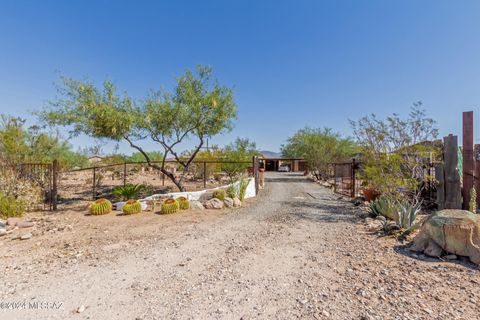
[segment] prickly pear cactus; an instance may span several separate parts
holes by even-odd
[[[185,197],[181,196],[176,199],[178,201],[180,210],[188,210],[190,207],[190,201]]]
[[[213,198],[216,198],[222,201],[224,201],[226,196],[226,191],[223,189],[218,189],[213,192]]]
[[[98,199],[90,204],[90,213],[93,215],[102,215],[110,213],[112,210],[112,204],[109,200],[102,198]]]
[[[180,206],[178,201],[174,199],[166,199],[162,204],[161,208],[161,212],[164,214],[172,214],[178,212]]]
[[[137,214],[141,212],[142,210],[141,203],[137,200],[128,200],[124,205],[122,209],[123,213],[127,215],[133,214]]]

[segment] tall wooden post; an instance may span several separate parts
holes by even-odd
[[[355,171],[356,167],[355,169],[356,163],[355,158],[352,159],[351,170],[351,197],[354,198],[355,198],[356,194],[355,186],[356,182]]]
[[[57,190],[58,170],[58,160],[55,159],[52,164],[52,187],[50,197],[51,195],[51,202],[53,211],[56,211],[57,209]]]
[[[473,144],[473,110],[468,112],[463,112],[463,187],[462,191],[463,197],[463,209],[468,209],[470,198],[470,192],[474,184],[474,167]]]
[[[475,188],[477,192],[477,203],[480,203],[480,144],[475,144],[474,147],[474,162],[475,166],[474,183]]]
[[[462,209],[462,201],[461,190],[460,177],[459,173],[457,169],[458,163],[458,137],[451,135],[444,137],[444,158],[445,166],[444,170],[445,184],[445,209]]]
[[[123,172],[124,170],[123,175],[123,184],[124,188],[126,186],[127,172],[127,164],[128,163],[124,162],[124,166],[123,170],[124,168]]]
[[[94,201],[96,197],[96,169],[97,168],[93,167],[93,174],[92,191],[92,197]]]
[[[206,162],[203,162],[203,184],[205,189],[206,189],[207,181],[207,166]]]
[[[435,166],[436,193],[436,203],[439,211],[445,209],[445,177],[444,172],[445,168],[443,163],[440,163]]]
[[[259,190],[259,163],[257,155],[252,158],[253,166],[253,171],[255,186],[255,193],[258,194]]]

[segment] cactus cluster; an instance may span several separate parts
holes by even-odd
[[[180,210],[188,210],[190,208],[190,204],[189,200],[185,197],[181,196],[176,199],[178,201]]]
[[[471,188],[470,193],[469,211],[473,213],[476,213],[477,211],[477,193],[475,188]]]
[[[131,199],[126,202],[123,207],[122,210],[125,215],[136,214],[140,213],[142,210],[141,203],[137,200],[133,200]]]
[[[216,198],[222,201],[224,201],[226,196],[226,192],[225,189],[218,189],[213,192],[213,198]]]
[[[167,199],[162,203],[161,207],[161,210],[162,214],[171,214],[175,213],[179,210],[180,206],[178,201],[174,199]]]
[[[90,204],[90,213],[93,215],[102,215],[110,213],[112,210],[112,204],[109,200],[102,198],[98,199]]]

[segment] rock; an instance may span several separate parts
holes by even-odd
[[[397,223],[393,221],[388,221],[390,222],[387,222],[384,228],[384,231],[387,233],[394,231],[400,230],[400,228]]]
[[[26,240],[31,238],[32,237],[32,233],[25,233],[27,234],[23,234],[20,238],[20,240]]]
[[[82,305],[81,306],[77,308],[76,312],[79,313],[81,313],[85,311],[85,307],[86,306]]]
[[[16,223],[16,226],[19,228],[29,228],[34,226],[34,223],[30,221],[20,221]]]
[[[21,219],[19,218],[11,217],[13,218],[8,218],[7,221],[7,225],[10,226],[15,227],[17,223],[21,221]]]
[[[457,258],[457,256],[453,254],[449,254],[451,255],[446,255],[444,258],[447,260],[456,260]]]
[[[6,228],[6,223],[5,222],[0,220],[0,228]]]
[[[224,205],[223,201],[220,200],[216,198],[213,198],[207,201],[206,201],[204,205],[206,209],[222,209]]]
[[[328,311],[324,310],[322,311],[322,315],[328,318],[329,316],[330,318],[330,313]]]
[[[480,215],[474,214],[468,211],[448,209],[439,211],[426,219],[422,225],[421,229],[417,236],[413,239],[413,244],[410,248],[411,251],[422,252],[430,256],[440,256],[443,250],[453,255],[457,255],[469,257],[472,262],[476,264],[480,264],[480,249],[478,245],[480,242]]]
[[[234,200],[231,198],[227,197],[224,199],[224,203],[227,208],[233,208],[234,206]]]
[[[213,198],[213,192],[206,192],[200,196],[199,200],[202,202],[208,201],[209,200]]]
[[[3,236],[7,234],[7,232],[5,228],[0,228],[0,236]]]
[[[234,197],[236,198],[233,198],[234,207],[240,207],[242,206],[242,202],[238,197]]]
[[[190,200],[190,208],[193,210],[204,210],[205,208],[201,202],[196,200],[192,200],[191,202]]]
[[[365,198],[363,197],[357,197],[351,200],[351,201],[354,206],[358,206],[362,205],[365,201]]]

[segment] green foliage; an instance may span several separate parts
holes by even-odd
[[[218,190],[214,190],[213,194],[213,198],[216,198],[222,201],[224,201],[226,197],[226,193],[225,189],[216,189]]]
[[[17,199],[17,198],[11,195],[6,195],[0,192],[0,218],[5,219],[12,217],[20,217],[25,213],[26,207],[25,201],[21,199]]]
[[[35,163],[44,163],[51,162],[55,159],[59,160],[59,165],[64,168],[80,167],[87,163],[87,157],[72,151],[70,146],[67,141],[61,139],[58,133],[52,134],[45,132],[39,126],[31,126],[29,129],[25,128],[25,120],[5,115],[1,115],[0,128],[0,161],[5,164],[10,165],[15,165],[28,162]]]
[[[231,183],[235,182],[241,176],[246,172],[247,168],[251,166],[252,158],[256,155],[260,155],[260,152],[257,150],[255,142],[251,141],[247,138],[237,138],[234,142],[226,146],[223,151],[223,158],[226,162],[221,164],[221,170],[227,174],[229,178]]]
[[[208,67],[198,66],[195,73],[189,70],[177,79],[175,88],[170,92],[164,90],[152,91],[146,98],[135,101],[127,95],[119,96],[112,81],[105,81],[102,88],[98,88],[91,82],[85,82],[64,78],[63,84],[58,90],[61,99],[52,102],[49,109],[40,114],[41,118],[51,125],[68,126],[73,135],[85,134],[95,138],[104,138],[118,141],[123,139],[133,148],[142,154],[149,165],[163,172],[181,191],[185,191],[183,181],[194,158],[208,138],[232,129],[236,113],[236,106],[231,89],[220,85],[212,76],[212,70]],[[137,142],[149,139],[163,147],[163,156],[160,164],[156,164]],[[165,168],[165,159],[172,155],[184,169],[180,177],[175,176]],[[177,152],[181,145],[187,139],[197,141],[194,151],[187,159],[182,159]]]
[[[304,158],[308,163],[310,169],[317,179],[323,179],[329,176],[331,167],[331,163],[345,160],[351,158],[358,150],[357,146],[349,139],[340,137],[340,134],[335,132],[329,128],[312,128],[306,127],[297,131],[292,137],[288,138],[287,143],[280,148],[283,156],[291,158]]]
[[[188,210],[190,207],[190,201],[185,197],[181,196],[176,199],[179,205],[179,208],[182,210]]]
[[[473,186],[470,191],[469,212],[470,210],[472,213],[476,213],[477,211],[477,193],[475,188]]]
[[[113,191],[113,195],[122,201],[124,201],[130,199],[134,199],[138,197],[139,193],[145,189],[145,186],[140,184],[127,184],[124,186],[119,186],[115,187]]]
[[[176,213],[180,209],[180,205],[178,201],[174,199],[166,199],[166,200],[162,202],[161,209],[162,214],[172,214]]]
[[[430,140],[436,138],[438,131],[435,127],[435,121],[427,117],[424,110],[420,109],[421,103],[416,103],[407,119],[402,119],[398,114],[394,114],[383,120],[378,119],[375,115],[366,116],[357,121],[350,121],[358,143],[362,146],[363,160],[363,172],[359,178],[367,180],[370,185],[382,194],[391,194],[397,197],[406,190],[416,199],[421,192],[421,187],[426,185],[426,182],[433,179],[424,168],[438,153],[436,146]]]
[[[247,177],[242,177],[244,178],[240,179],[239,184],[238,196],[241,201],[243,201],[245,197],[247,188],[249,183],[249,178]]]
[[[43,200],[42,190],[40,186],[41,181],[33,181],[22,177],[17,171],[6,168],[0,168],[0,191],[4,197],[10,199],[8,203],[12,203],[12,205],[17,205],[24,206],[26,210],[32,208]]]
[[[138,200],[129,199],[124,205],[122,209],[123,213],[126,215],[137,214],[141,212],[142,211],[141,204]]]
[[[102,215],[110,213],[112,210],[112,204],[109,200],[102,198],[96,200],[90,204],[90,213],[93,215]]]
[[[130,156],[126,156],[125,155],[124,160],[128,162],[145,162],[145,157],[142,153],[138,152],[134,152]],[[161,152],[156,151],[152,151],[150,152],[146,152],[151,161],[162,161],[163,155]]]

